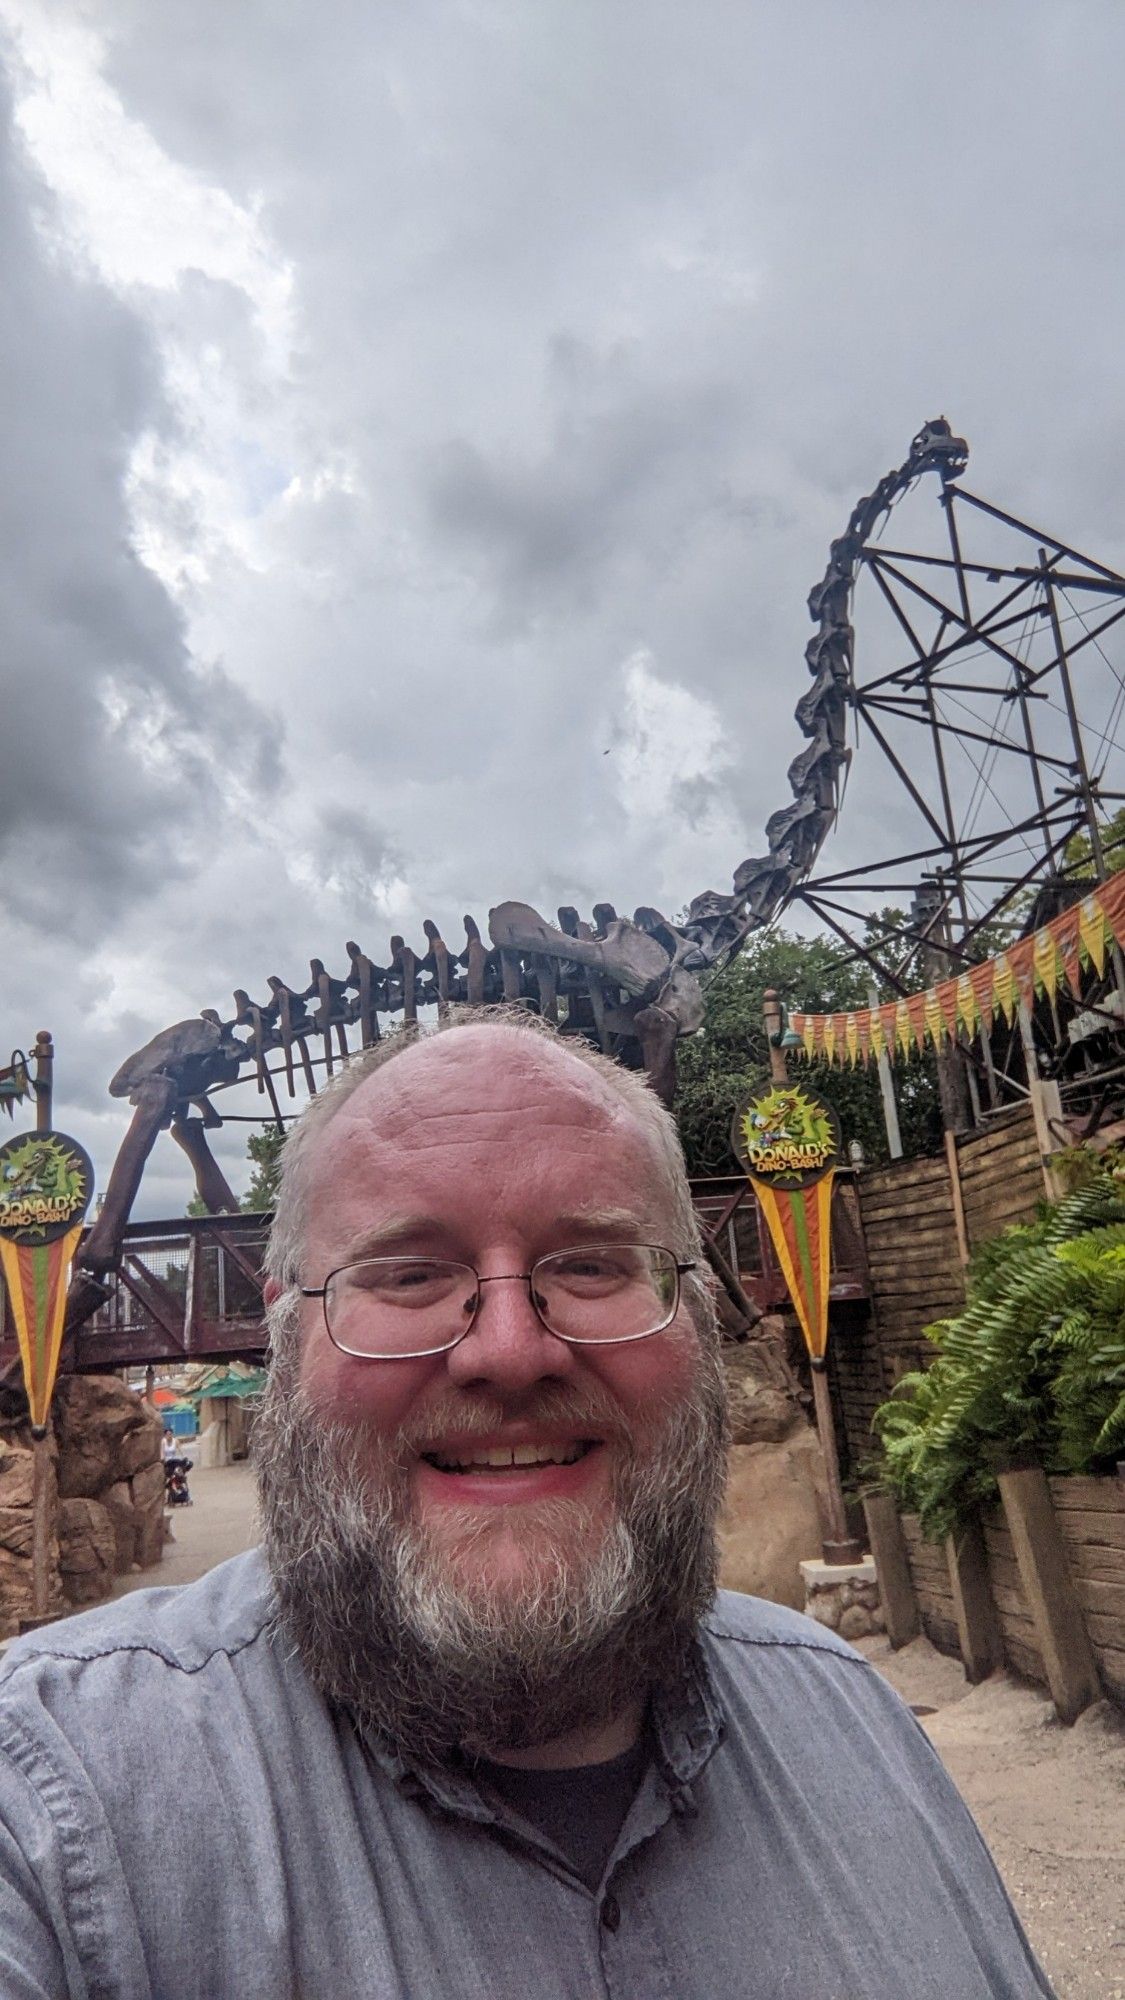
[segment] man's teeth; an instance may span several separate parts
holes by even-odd
[[[436,1452],[422,1454],[439,1469],[457,1471],[510,1468],[552,1464],[567,1465],[576,1462],[592,1447],[589,1442],[579,1441],[572,1445],[563,1447],[538,1447],[531,1445],[477,1449],[459,1455]]]

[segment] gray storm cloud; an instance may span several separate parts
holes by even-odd
[[[764,819],[786,802],[809,622],[804,600],[852,506],[940,409],[970,438],[978,487],[1113,563],[1125,555],[1119,484],[1125,421],[1117,332],[1125,315],[1118,82],[1125,57],[1125,15],[1060,0],[941,0],[922,8],[700,4],[426,0],[391,12],[340,0],[311,15],[258,0],[88,0],[2,0],[19,134],[3,158],[7,477],[0,605],[6,628],[0,774],[11,1040],[50,1020],[99,1165],[107,1165],[121,1117],[99,1095],[122,1053],[165,1023],[359,939],[374,956],[430,914],[454,937],[461,913],[502,901],[681,905],[761,848]],[[859,758],[832,853],[843,866],[907,831],[906,810]]]

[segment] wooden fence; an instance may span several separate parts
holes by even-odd
[[[932,1321],[955,1314],[963,1307],[965,1255],[1012,1222],[1030,1219],[1046,1192],[1042,1159],[1031,1111],[1016,1109],[992,1120],[987,1127],[958,1139],[950,1156],[899,1161],[859,1175],[858,1188],[870,1282],[872,1329],[863,1370],[838,1371],[842,1421],[848,1437],[869,1431],[871,1413],[903,1373],[927,1365],[933,1354],[922,1332]]]
[[[953,1545],[924,1542],[917,1518],[904,1515],[897,1523],[905,1565],[900,1568],[885,1504],[869,1512],[869,1525],[879,1567],[891,1636],[901,1643],[919,1627],[939,1650],[961,1658],[973,1680],[998,1665],[1049,1689],[1065,1721],[1102,1693],[1125,1707],[1125,1478],[1052,1477],[1027,1472],[1001,1477],[1002,1503],[983,1511],[979,1521]]]

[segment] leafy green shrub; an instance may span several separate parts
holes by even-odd
[[[1125,1452],[1125,1186],[1104,1171],[1053,1208],[1044,1206],[1036,1223],[1010,1228],[983,1246],[970,1267],[966,1310],[925,1330],[938,1355],[929,1370],[904,1377],[873,1419],[882,1450],[878,1473],[906,1510],[919,1513],[926,1538],[939,1540],[976,1506],[996,1498],[996,1472],[1007,1464],[1033,1461],[1054,1472],[1110,1471],[1114,1457]]]

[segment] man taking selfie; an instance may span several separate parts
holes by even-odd
[[[186,1589],[142,1592],[14,1645],[0,1677],[0,1990],[7,2000],[221,2000],[527,2000],[714,2000],[1020,2000],[1049,1992],[978,1833],[918,1725],[872,1668],[831,1633],[783,1608],[716,1590],[715,1524],[724,1478],[725,1414],[718,1332],[675,1127],[641,1078],[527,1020],[463,1018],[422,1039],[394,1038],[353,1061],[314,1101],[289,1141],[268,1256],[272,1373],[254,1436],[264,1544]],[[157,1763],[174,1754],[190,1807],[169,1829]]]

